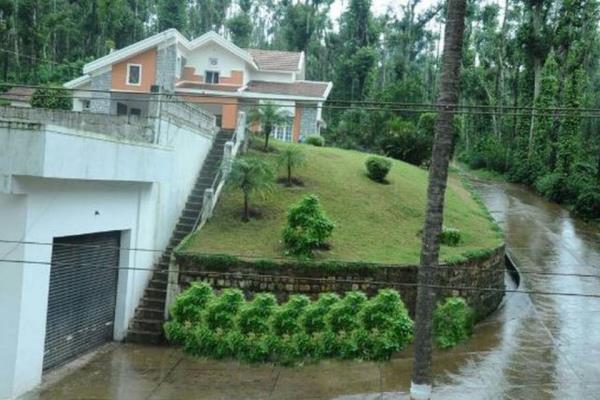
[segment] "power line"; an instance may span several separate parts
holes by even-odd
[[[515,293],[534,295],[563,296],[572,297],[595,298],[600,298],[600,294],[528,290],[487,287],[460,286],[431,284],[426,286],[433,289],[439,289],[467,291]],[[302,277],[286,275],[262,274],[257,273],[206,271],[200,271],[195,274],[213,277],[219,277],[228,276],[244,278],[265,278],[291,280],[290,279],[328,283],[332,282],[330,278],[307,277]],[[93,266],[115,270],[130,270],[175,273],[179,273],[179,270],[132,267],[120,267],[103,264],[63,263],[40,261],[30,261],[22,260],[0,259],[0,263],[14,263],[19,264],[68,266],[72,267]],[[335,278],[334,282],[338,283],[361,284],[369,284],[387,287],[418,287],[419,283],[401,282],[391,282],[371,280],[352,280],[342,278],[340,279]],[[193,274],[194,271],[189,271]]]
[[[410,111],[414,107],[419,107],[427,109],[433,112],[442,109],[456,112],[462,109],[481,109],[486,110],[491,109],[496,111],[484,111],[487,116],[489,112],[495,115],[506,115],[499,110],[519,110],[552,112],[547,116],[556,116],[555,112],[589,112],[600,113],[600,108],[584,108],[550,107],[512,106],[476,105],[456,104],[426,103],[394,102],[386,101],[356,100],[326,99],[324,103],[353,105],[352,106],[357,108],[360,104],[375,106],[395,106],[392,110]],[[235,92],[230,95],[226,94],[172,93],[136,92],[129,92],[113,91],[108,89],[70,88],[65,88],[61,86],[49,87],[51,86],[23,84],[18,84],[7,82],[1,82],[0,87],[14,87],[36,89],[58,89],[71,92],[100,93],[109,94],[125,94],[133,96],[163,96],[188,98],[191,97],[221,97],[228,98],[234,96]],[[281,98],[275,97],[261,97],[262,100],[281,100]],[[299,103],[306,102],[312,102],[312,100],[298,100]],[[97,99],[92,97],[73,97],[76,98]],[[531,117],[531,113],[523,114],[523,116]],[[199,104],[224,104],[223,103],[201,103]],[[535,117],[546,115],[537,113],[536,112]],[[286,103],[281,105],[282,107],[290,105]],[[109,100],[102,96],[101,100]],[[513,117],[514,112],[507,115]],[[28,96],[21,94],[16,96]],[[227,103],[230,104],[240,104],[238,103]]]
[[[164,250],[145,248],[124,247],[87,244],[63,243],[59,243],[32,241],[26,241],[8,240],[0,239],[0,243],[31,245],[51,246],[67,248],[71,247],[78,248],[89,248],[108,249],[122,251],[134,251],[158,253],[163,253]],[[531,275],[567,277],[588,278],[593,278],[600,279],[600,274],[594,274],[572,273],[562,272],[540,271],[529,269],[518,268],[519,273]],[[234,254],[223,254],[195,253],[201,256],[226,257],[235,257],[239,259],[250,259],[261,260],[268,259],[286,262],[295,262],[299,260],[293,258],[277,257],[263,257],[250,255]],[[453,271],[460,270],[472,271],[475,268],[457,265],[440,265],[433,267],[424,267],[416,265],[407,265],[407,267],[427,268],[438,270],[449,270]],[[328,259],[323,261],[329,263],[359,263],[356,261]],[[597,266],[589,265],[570,264],[567,266],[583,267],[592,267],[597,268]],[[381,263],[371,262],[370,265],[381,265],[381,267],[393,265],[389,263]],[[498,268],[487,268],[486,271],[505,271],[504,267]],[[317,267],[321,261],[308,261]],[[567,265],[561,263],[562,267]],[[397,267],[402,269],[402,266]]]

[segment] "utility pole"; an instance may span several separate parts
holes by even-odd
[[[431,398],[432,380],[431,374],[432,348],[432,317],[435,298],[435,293],[431,287],[435,282],[435,269],[438,265],[440,242],[439,238],[442,230],[444,202],[450,157],[453,146],[454,132],[453,122],[455,109],[458,102],[465,14],[466,10],[466,0],[447,0],[447,19],[445,29],[445,39],[442,60],[440,90],[437,104],[438,114],[435,126],[435,138],[433,147],[427,196],[427,207],[422,240],[421,260],[418,276],[418,289],[417,298],[413,369],[410,392],[412,400],[427,400]]]

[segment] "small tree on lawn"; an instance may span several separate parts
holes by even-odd
[[[250,111],[249,116],[249,122],[257,122],[261,125],[261,130],[264,135],[265,140],[264,145],[264,151],[268,151],[268,146],[269,138],[273,131],[274,127],[287,121],[287,116],[281,109],[271,102],[267,102]]]
[[[335,225],[325,214],[320,204],[318,197],[314,195],[307,195],[297,204],[290,209],[287,216],[287,224],[284,229],[283,234],[283,239],[287,252],[294,255],[301,256],[310,257],[314,249],[324,245],[335,227]]]
[[[270,165],[262,159],[246,157],[237,159],[234,162],[228,177],[228,185],[232,187],[238,188],[243,192],[244,200],[244,209],[243,222],[249,221],[249,204],[250,196],[254,193],[266,192],[271,189],[274,179],[274,174]]]
[[[278,159],[278,166],[286,168],[287,174],[287,185],[292,187],[292,169],[295,168],[300,167],[306,162],[306,157],[303,151],[296,145],[289,145],[291,146],[286,146],[284,150],[279,154]]]

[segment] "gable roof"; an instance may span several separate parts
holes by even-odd
[[[304,53],[297,52],[255,49],[245,49],[253,58],[260,70],[271,71],[295,72],[300,70],[300,64]]]
[[[300,96],[304,97],[325,98],[328,96],[331,89],[331,82],[309,81],[297,81],[289,83],[280,82],[264,81],[253,80],[248,83],[245,89],[246,92],[283,95]]]

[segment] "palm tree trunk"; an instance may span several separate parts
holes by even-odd
[[[427,197],[427,208],[422,240],[421,263],[418,274],[418,282],[413,369],[411,387],[411,398],[416,400],[431,398],[432,318],[435,297],[435,293],[430,287],[435,281],[434,271],[438,264],[440,242],[439,237],[442,229],[444,200],[448,173],[448,169],[454,134],[452,109],[456,107],[458,101],[466,0],[447,0],[448,11],[445,32],[445,39],[440,82],[440,94],[438,99],[439,111],[435,127],[435,140],[433,148]]]
[[[265,136],[264,151],[267,152],[268,150],[269,139],[271,134],[271,128],[267,128],[266,130],[265,128]]]
[[[291,171],[292,168],[291,163],[292,162],[288,161],[287,169],[288,185],[288,186],[292,186]]]
[[[249,220],[249,194],[245,192],[244,193],[244,219],[243,217],[244,222],[250,221]]]

